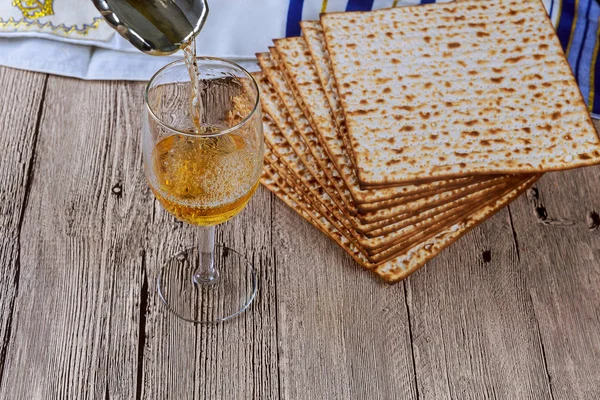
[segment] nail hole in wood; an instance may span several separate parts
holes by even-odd
[[[597,230],[600,226],[600,215],[595,211],[590,211],[587,216],[587,222],[589,230]]]
[[[482,258],[485,263],[487,263],[491,262],[491,250],[486,250],[482,252]]]
[[[538,218],[543,221],[547,219],[548,217],[547,211],[545,207],[541,206],[537,206],[535,210]]]
[[[113,186],[111,190],[113,194],[119,198],[122,197],[122,188],[120,183],[118,183],[114,186]]]

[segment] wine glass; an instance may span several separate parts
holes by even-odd
[[[255,297],[257,288],[255,270],[238,252],[224,246],[215,246],[215,225],[225,222],[243,210],[258,186],[262,168],[264,145],[258,87],[252,76],[241,67],[229,61],[206,57],[196,57],[197,81],[192,85],[188,68],[183,60],[176,61],[159,70],[150,81],[145,92],[146,103],[142,143],[145,172],[150,187],[164,209],[181,221],[198,226],[199,242],[197,246],[184,250],[166,261],[157,279],[157,288],[161,299],[171,312],[185,320],[198,323],[225,321],[243,312]],[[199,87],[199,97],[193,97],[192,86]],[[192,105],[191,98],[199,99],[200,107]]]

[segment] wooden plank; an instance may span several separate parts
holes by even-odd
[[[146,283],[146,317],[144,331],[144,342],[142,363],[139,372],[141,376],[140,399],[169,399],[178,397],[182,399],[193,399],[195,395],[195,384],[197,373],[195,361],[195,348],[197,340],[197,330],[194,325],[178,319],[167,312],[156,294],[156,276],[164,259],[182,250],[194,241],[193,227],[177,222],[160,208],[160,204],[156,200],[152,200],[152,216],[148,223],[150,227],[145,257]]]
[[[403,285],[390,286],[380,281],[369,273],[360,269],[340,248],[281,202],[275,201],[273,228],[277,270],[278,317],[281,381],[281,397],[285,399],[407,399],[416,398],[416,394],[409,329]]]
[[[38,147],[29,203],[25,215],[21,237],[22,259],[19,296],[15,305],[15,322],[6,363],[7,371],[0,398],[135,398],[137,374],[139,302],[142,276],[145,223],[151,213],[149,197],[140,169],[138,130],[139,108],[130,108],[132,96],[139,105],[141,84],[130,87],[122,83],[88,82],[50,76],[41,120]]]
[[[40,112],[47,76],[43,74],[39,74],[0,67],[0,85],[2,92],[0,99],[0,168],[0,369],[0,386],[2,385],[6,354],[13,325],[13,314],[14,302],[19,290],[20,256],[19,237],[22,225],[23,211],[27,202],[32,167],[34,159]]]
[[[239,251],[251,261],[259,274],[259,295],[249,310],[239,318],[221,326],[203,326],[204,343],[199,341],[197,346],[200,374],[196,384],[201,398],[230,399],[279,399],[279,383],[277,341],[277,301],[278,295],[276,282],[274,252],[272,241],[272,205],[274,200],[269,192],[261,187],[257,192],[246,210],[225,225],[217,228],[218,242],[225,244]],[[211,340],[211,333],[217,337]]]
[[[518,263],[519,254],[513,239],[509,211],[506,209],[468,234],[407,280],[406,284],[411,321],[419,397],[425,399],[455,398],[462,399],[500,398],[515,399],[538,399],[551,398],[532,303],[527,290],[526,272]]]
[[[546,174],[529,193],[511,206],[521,257],[521,268],[527,275],[528,292],[533,303],[553,394],[556,399],[568,398],[587,399],[600,398],[600,375],[599,371],[600,349],[600,224],[600,166],[570,171]]]
[[[106,197],[106,207],[100,270],[105,270],[103,301],[100,312],[107,315],[100,323],[98,329],[106,335],[102,338],[102,362],[97,366],[98,382],[105,381],[105,397],[112,399],[139,398],[141,387],[141,374],[139,369],[143,362],[145,307],[149,289],[145,259],[147,240],[147,222],[152,216],[152,195],[148,189],[142,169],[140,145],[142,95],[145,84],[120,82],[116,84],[115,108],[105,110],[104,115],[111,113],[115,119],[115,130],[103,132],[111,146],[96,151],[106,153],[107,165],[101,197]]]

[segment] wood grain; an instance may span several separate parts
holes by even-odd
[[[39,116],[45,90],[46,76],[7,68],[0,68],[0,85],[2,89],[0,97],[0,248],[0,385],[2,385],[5,368],[5,360],[15,323],[13,318],[14,304],[19,292],[19,281],[21,265],[21,250],[19,240],[21,233],[24,209],[27,203],[32,174],[39,123]]]
[[[551,398],[532,304],[527,291],[526,274],[519,265],[518,252],[513,240],[509,211],[505,209],[457,242],[417,273],[411,276],[406,282],[413,337],[413,344],[420,399],[452,398],[467,399],[495,398],[518,399],[538,399]]]
[[[128,175],[123,172],[140,163],[131,148],[138,148],[137,137],[130,131],[137,126],[128,118],[124,119],[117,114],[128,93],[120,90],[117,83],[92,83],[50,76],[41,119],[35,169],[21,237],[22,265],[19,284],[21,289],[15,305],[15,314],[18,322],[13,332],[1,398],[103,398],[107,396],[131,398],[135,395],[137,374],[138,306],[142,276],[142,254],[145,222],[149,217],[147,194],[144,200],[141,176]]]
[[[528,292],[534,307],[537,324],[536,328],[543,346],[549,381],[555,398],[600,399],[600,376],[598,369],[600,354],[600,239],[598,227],[600,207],[600,166],[572,171],[547,174],[540,180],[534,189],[511,206],[514,217],[516,237],[521,256],[521,268],[527,277]]]
[[[277,269],[278,321],[282,399],[388,399],[392,398],[411,399],[416,397],[408,321],[402,285],[390,286],[374,279],[359,267],[332,241],[321,234],[282,202],[276,200],[273,217],[273,230]]]

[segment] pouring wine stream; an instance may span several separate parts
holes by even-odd
[[[198,70],[196,54],[196,42],[194,37],[191,41],[182,48],[185,62],[191,81],[191,95],[190,114],[198,135],[203,133],[202,122],[203,105],[201,95],[201,83],[198,77]]]

